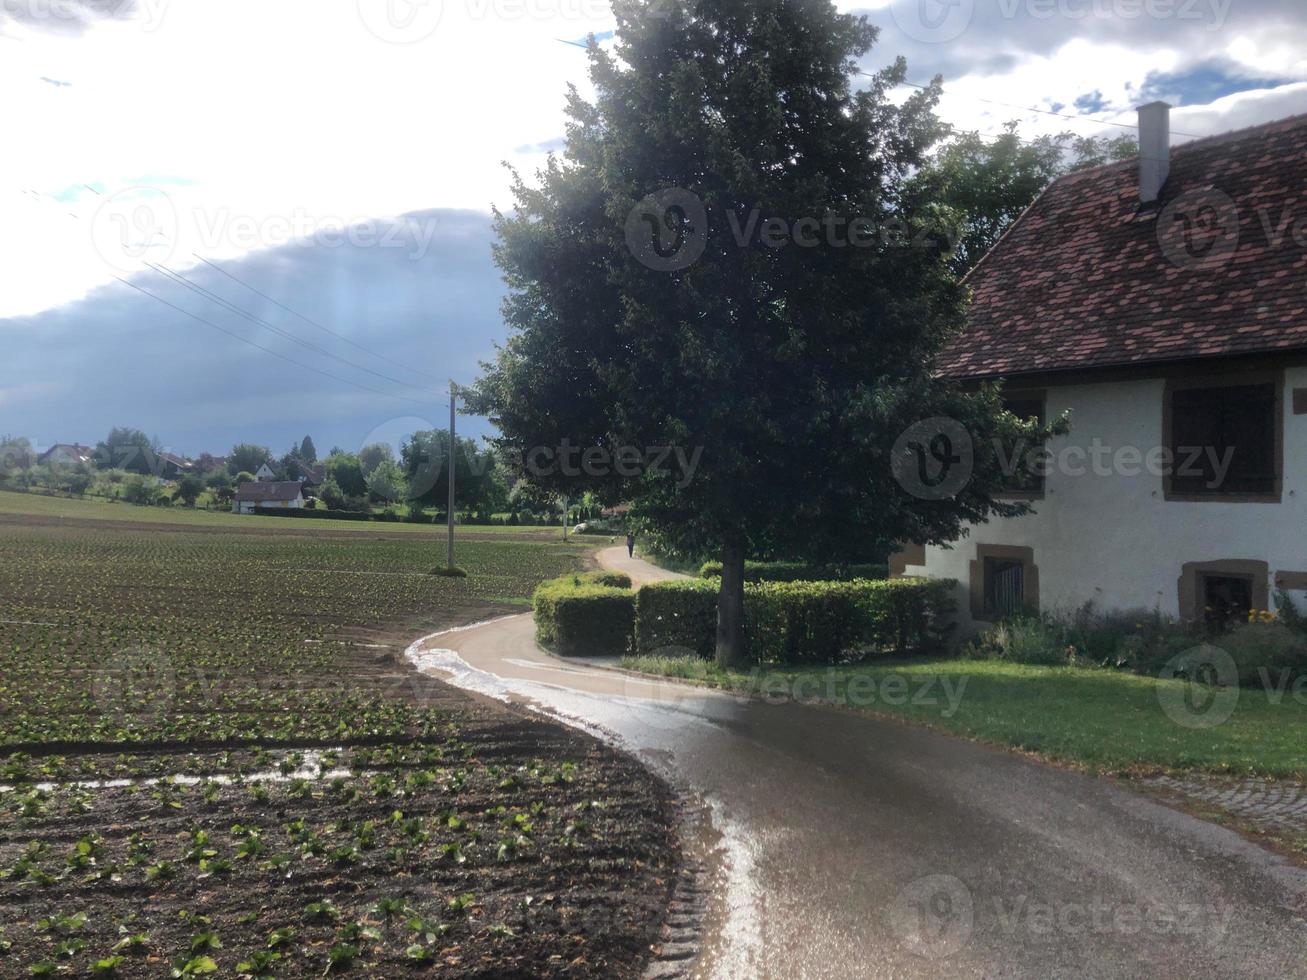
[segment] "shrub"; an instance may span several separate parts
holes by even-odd
[[[712,581],[691,579],[648,583],[636,593],[635,609],[634,646],[637,654],[672,648],[688,649],[704,659],[713,657],[715,648],[718,584]],[[746,591],[746,630],[748,596]]]
[[[795,562],[768,562],[746,561],[744,575],[746,582],[779,581],[815,581],[869,579],[888,579],[888,566],[883,563],[863,563],[844,566],[817,566]],[[699,575],[703,578],[720,578],[722,571],[721,561],[708,561],[699,568]]]
[[[1291,682],[1297,677],[1307,674],[1307,639],[1282,623],[1274,622],[1252,622],[1234,627],[1229,633],[1211,641],[1229,654],[1235,662],[1239,684],[1245,686],[1259,685],[1268,679],[1273,686],[1282,681]]]
[[[1074,656],[1074,647],[1068,643],[1066,629],[1049,618],[1023,616],[1008,619],[998,623],[981,635],[968,649],[969,654],[977,658],[1006,660],[1017,663],[1040,665],[1066,665]]]
[[[601,584],[596,580],[612,573],[590,573],[566,576],[543,583],[534,591],[533,602],[537,641],[543,646],[565,656],[623,655],[629,650],[635,615],[635,594],[630,589]],[[619,576],[629,584],[629,577]]]
[[[157,503],[161,496],[161,490],[151,477],[136,474],[132,474],[125,479],[122,486],[122,498],[130,503],[142,505],[152,505]]]
[[[761,662],[785,664],[833,663],[871,655],[916,653],[941,647],[951,629],[954,581],[947,580],[903,579],[896,580],[816,581],[746,583],[745,594],[745,639],[752,658]],[[652,583],[638,591],[636,603],[635,651],[642,654],[672,647],[685,648],[704,658],[712,657],[715,645],[717,586],[711,580],[698,580]]]

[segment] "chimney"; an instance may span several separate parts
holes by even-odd
[[[1169,122],[1170,104],[1162,100],[1138,107],[1139,179],[1140,204],[1145,205],[1154,204],[1158,199],[1160,192],[1168,177],[1170,168],[1170,135]]]

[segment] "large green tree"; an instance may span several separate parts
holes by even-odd
[[[143,475],[154,473],[158,468],[156,456],[160,443],[140,430],[127,427],[113,427],[104,440],[98,442],[92,457],[98,469],[120,469]]]
[[[406,482],[408,498],[418,505],[433,505],[443,508],[447,505],[448,483],[449,433],[444,430],[422,430],[414,433],[401,444],[400,466]],[[488,513],[504,509],[508,503],[508,489],[501,466],[491,448],[480,447],[471,439],[457,438],[457,451],[455,455],[455,507],[470,511]]]
[[[949,263],[957,276],[965,275],[1052,180],[1064,173],[1121,159],[1137,154],[1137,145],[1132,137],[1078,137],[1069,132],[1022,139],[1015,121],[1007,123],[1000,135],[988,138],[975,131],[958,131],[943,140],[907,185],[906,198],[909,209],[934,209],[957,243]]]
[[[1003,478],[992,440],[1034,434],[1000,409],[996,391],[967,394],[934,375],[931,358],[963,322],[964,291],[947,267],[947,244],[930,233],[934,214],[904,215],[905,184],[941,131],[932,111],[937,85],[896,104],[887,95],[906,75],[902,59],[867,81],[854,73],[878,35],[863,17],[841,14],[826,0],[614,0],[618,42],[612,52],[588,47],[595,102],[570,92],[566,150],[543,169],[535,186],[516,180],[514,209],[497,215],[497,257],[509,289],[503,310],[511,334],[468,402],[499,426],[501,449],[522,461],[565,445],[594,448],[591,465],[527,466],[529,479],[573,498],[590,489],[606,502],[631,500],[633,520],[685,549],[721,554],[717,660],[731,665],[747,657],[743,644],[743,563],[748,554],[840,562],[884,552],[894,540],[941,542],[957,537],[965,522],[1023,510],[994,498]],[[949,495],[911,493],[894,477],[897,451],[966,456],[969,478]],[[951,419],[974,449],[966,454],[929,436],[903,444],[911,425],[939,415]],[[607,467],[603,459],[654,460],[664,445],[700,459],[690,479],[682,465]]]

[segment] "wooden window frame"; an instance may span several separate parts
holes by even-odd
[[[1166,501],[1204,503],[1282,503],[1284,468],[1284,373],[1282,368],[1268,371],[1228,372],[1217,375],[1194,375],[1168,378],[1164,384],[1162,414],[1163,444],[1171,454],[1171,466],[1163,476],[1163,496]],[[1211,492],[1176,491],[1171,470],[1182,462],[1175,452],[1173,425],[1173,396],[1177,391],[1207,388],[1234,387],[1271,384],[1273,391],[1272,423],[1274,479],[1271,492],[1232,492],[1218,490]]]
[[[1251,597],[1254,609],[1263,610],[1268,609],[1270,572],[1268,562],[1248,559],[1224,559],[1215,561],[1183,563],[1177,587],[1179,615],[1181,619],[1190,622],[1201,622],[1205,619],[1201,584],[1204,576],[1241,577],[1252,579]]]
[[[985,590],[985,571],[986,559],[1019,560],[1023,567],[1023,605],[1032,612],[1039,611],[1039,591],[1038,568],[1034,560],[1033,547],[984,544],[976,544],[976,558],[969,563],[970,606],[972,619],[981,622],[992,622],[984,608]]]
[[[1016,388],[1011,390],[1003,390],[1002,396],[1005,403],[1009,401],[1039,401],[1041,405],[1041,418],[1046,424],[1048,415],[1047,404],[1047,388]],[[1004,489],[994,494],[997,499],[1021,501],[1043,500],[1046,494],[1047,474],[1039,475],[1039,488],[1034,490]]]

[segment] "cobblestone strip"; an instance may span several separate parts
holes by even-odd
[[[1176,793],[1193,801],[1218,808],[1271,829],[1289,830],[1307,835],[1307,787],[1297,783],[1265,779],[1223,779],[1219,777],[1188,777],[1160,776],[1142,780],[1143,784]]]
[[[678,831],[682,844],[683,862],[673,889],[667,915],[661,928],[660,939],[653,958],[643,975],[643,980],[690,980],[695,961],[699,954],[710,891],[708,867],[697,854],[703,811],[692,807],[682,795],[678,810]]]

